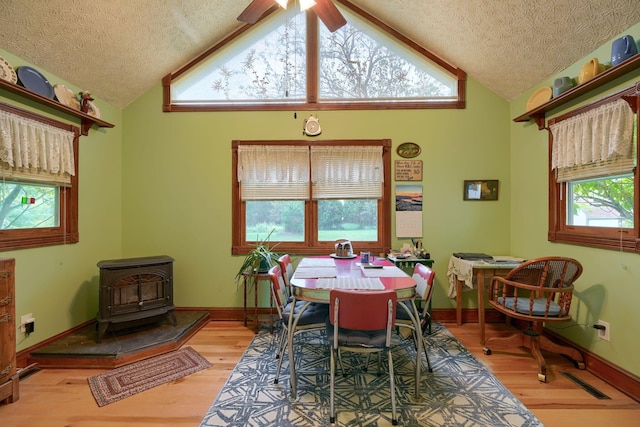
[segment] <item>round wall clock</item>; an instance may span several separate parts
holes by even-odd
[[[420,146],[412,142],[401,143],[397,148],[396,151],[398,155],[404,158],[412,158],[416,157],[420,154],[421,150]]]
[[[321,132],[320,124],[318,119],[312,115],[310,117],[305,120],[304,131],[305,134],[309,136],[316,136],[320,134]]]

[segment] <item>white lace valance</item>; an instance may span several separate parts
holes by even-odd
[[[0,175],[8,179],[34,180],[55,183],[70,183],[75,171],[73,144],[75,136],[73,132],[62,129],[8,112],[0,110]]]
[[[634,123],[634,113],[626,101],[619,99],[549,126],[553,136],[552,163],[552,169],[556,170],[558,182],[580,179],[584,179],[630,173],[634,167],[633,133]]]
[[[237,173],[241,188],[241,196],[243,200],[294,200],[307,199],[309,195],[309,182],[310,172],[308,147],[289,146],[239,145],[238,150],[238,162]]]

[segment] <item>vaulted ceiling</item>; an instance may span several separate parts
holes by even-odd
[[[160,82],[162,77],[176,70],[242,25],[236,18],[251,0],[120,0],[98,1],[74,0],[50,0],[39,2],[20,0],[3,0],[0,18],[0,47],[46,71],[56,75],[116,106],[123,107]],[[437,0],[350,0],[354,4],[386,23],[446,61],[464,70],[471,77],[508,100],[512,100],[548,77],[559,72],[640,21],[640,8],[637,0]]]

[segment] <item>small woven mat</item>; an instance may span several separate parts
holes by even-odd
[[[212,364],[189,346],[182,349],[123,366],[104,373],[88,378],[88,382],[97,404],[101,407],[149,389],[175,380],[199,371],[209,368]]]

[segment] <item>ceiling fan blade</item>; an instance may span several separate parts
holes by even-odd
[[[316,0],[316,5],[313,6],[313,10],[319,18],[331,32],[333,32],[345,25],[346,25],[347,21],[335,5],[332,0]]]
[[[237,18],[237,20],[248,24],[253,24],[259,20],[265,13],[268,10],[275,4],[274,0],[253,0],[246,8]]]

